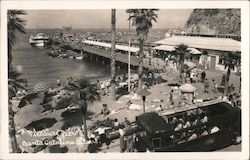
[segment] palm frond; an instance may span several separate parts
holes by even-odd
[[[24,29],[25,23],[26,21],[20,18],[19,16],[24,15],[27,13],[23,10],[8,10],[7,13],[7,17],[8,37],[8,63],[11,64],[12,60],[12,50],[15,43],[16,38],[16,34],[19,33],[24,34],[25,32],[25,27]]]
[[[129,17],[128,20],[132,20],[132,25],[136,27],[136,30],[138,39],[141,39],[143,36],[143,39],[146,39],[147,36],[150,28],[152,28],[153,25],[152,22],[157,22],[156,20],[158,16],[157,15],[155,12],[156,11],[158,11],[158,9],[127,9],[126,12],[129,13]]]

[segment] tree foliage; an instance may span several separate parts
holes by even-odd
[[[7,21],[8,33],[8,59],[10,64],[12,61],[12,57],[11,52],[14,46],[16,39],[18,33],[24,34],[25,32],[25,27],[24,29],[25,24],[25,20],[19,17],[26,14],[26,12],[22,10],[8,10],[7,14],[7,18],[8,22]]]
[[[236,52],[229,52],[225,54],[223,58],[224,62],[225,68],[226,69],[234,70],[236,66],[239,66],[241,62],[241,57],[240,53]]]
[[[137,38],[139,42],[139,63],[138,72],[139,80],[138,82],[139,90],[142,89],[142,81],[143,63],[143,59],[144,55],[143,50],[143,41],[145,41],[149,32],[149,29],[152,28],[153,24],[153,22],[157,22],[156,20],[158,16],[157,15],[155,12],[159,10],[157,9],[127,9],[126,12],[129,13],[129,19],[127,20],[132,20],[132,25],[136,27],[137,37]]]
[[[127,9],[126,12],[130,14],[129,19],[130,20],[132,20],[132,25],[136,27],[136,30],[138,39],[143,41],[147,39],[146,38],[149,32],[149,29],[152,28],[153,24],[153,22],[157,22],[157,20],[156,20],[158,16],[157,15],[155,12],[159,10],[157,9]]]
[[[181,72],[185,71],[184,70],[184,60],[190,57],[191,53],[189,49],[188,50],[188,46],[182,43],[178,45],[175,47],[175,52],[177,55],[177,61],[179,61],[181,69]]]

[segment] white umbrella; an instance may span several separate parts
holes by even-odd
[[[36,86],[35,84],[34,90],[38,92],[42,92],[47,90],[49,88],[49,84],[44,82],[42,82],[38,83]]]
[[[179,87],[179,88],[182,92],[191,93],[195,91],[196,89],[196,87],[191,84],[187,83],[184,84]]]

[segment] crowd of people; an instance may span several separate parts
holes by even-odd
[[[209,122],[209,115],[205,109],[201,109],[199,108],[197,109],[191,110],[186,112],[186,114],[181,115],[183,116],[172,117],[168,119],[169,123],[171,123],[174,127],[174,131],[179,131],[183,129],[184,130],[186,130],[182,132],[178,132],[177,137],[175,137],[175,139],[177,143],[181,143],[186,141],[190,141],[195,139],[201,136],[206,136],[204,135],[212,134],[219,131],[219,127],[217,126],[209,126],[205,125],[202,127],[196,128],[194,127],[201,124],[207,124],[205,123]],[[190,128],[194,128],[195,129],[188,129]]]
[[[84,149],[79,149],[80,152],[85,152],[94,153],[98,152],[103,145],[106,145],[106,149],[108,150],[111,143],[112,143],[112,139],[118,135],[120,146],[120,151],[123,152],[133,152],[135,148],[134,149],[135,138],[135,134],[131,133],[131,122],[125,117],[123,122],[120,123],[117,118],[113,119],[108,118],[103,122],[99,124],[99,125],[92,128],[90,130],[88,133],[88,138],[86,141],[84,138],[81,140],[85,142]]]

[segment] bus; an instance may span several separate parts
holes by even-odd
[[[137,137],[136,147],[139,152],[144,152],[148,150],[154,152],[178,151],[187,152],[191,151],[196,152],[212,151],[224,148],[228,146],[236,143],[240,143],[241,139],[241,109],[237,107],[232,107],[232,105],[226,102],[220,102],[218,103],[212,104],[183,111],[163,116],[155,112],[151,112],[140,115],[136,117],[136,123],[138,128]]]

